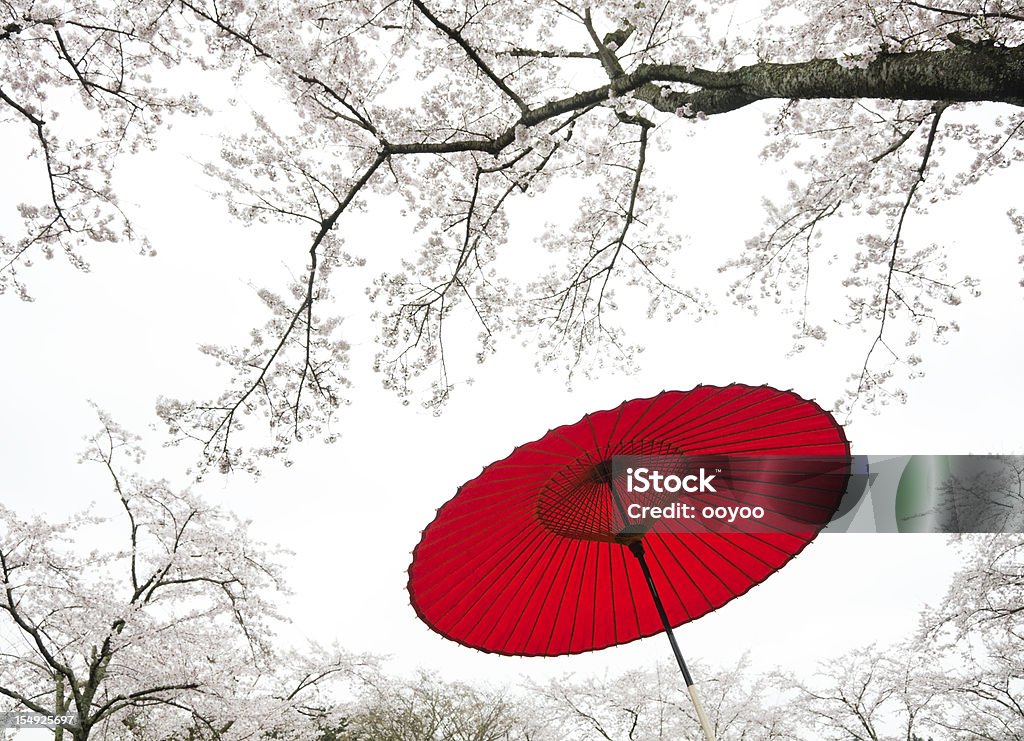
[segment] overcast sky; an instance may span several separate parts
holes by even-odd
[[[295,594],[289,608],[295,634],[390,656],[397,671],[430,666],[450,679],[544,677],[567,672],[617,672],[671,656],[662,635],[588,655],[551,659],[517,659],[481,654],[433,635],[408,606],[405,570],[421,530],[456,489],[486,465],[551,428],[628,399],[699,384],[768,383],[831,406],[870,343],[870,336],[835,326],[831,343],[787,359],[791,318],[766,310],[757,318],[729,307],[716,265],[736,253],[761,224],[760,197],[781,181],[758,159],[763,129],[761,111],[753,108],[700,124],[673,123],[665,132],[675,146],[656,158],[658,187],[678,195],[672,224],[691,240],[684,267],[721,301],[721,312],[698,326],[643,319],[643,307],[623,307],[633,333],[648,345],[639,374],[580,378],[567,391],[563,377],[534,371],[532,357],[509,342],[482,367],[456,367],[452,378],[475,377],[472,385],[460,384],[442,417],[402,403],[383,390],[370,368],[374,351],[365,287],[384,258],[412,248],[418,237],[388,202],[377,202],[343,224],[350,251],[372,258],[365,269],[353,269],[335,298],[353,348],[351,404],[339,417],[340,441],[331,447],[315,441],[300,446],[289,469],[270,462],[258,483],[240,475],[212,478],[202,486],[207,496],[253,519],[258,536],[295,551],[289,565]],[[102,511],[113,503],[103,472],[74,464],[83,437],[97,426],[88,398],[146,437],[153,449],[147,475],[181,480],[192,450],[163,452],[153,409],[155,397],[216,395],[224,376],[196,351],[198,343],[243,341],[246,330],[264,320],[251,285],[278,287],[304,267],[305,227],[242,227],[210,198],[198,162],[217,151],[217,130],[243,119],[225,108],[214,117],[179,123],[157,150],[125,162],[117,183],[139,230],[149,236],[159,256],[144,259],[125,246],[100,247],[91,274],[76,273],[57,261],[30,271],[34,304],[2,296],[4,344],[0,384],[6,390],[0,432],[3,465],[0,498],[18,511],[62,515],[95,500]],[[908,403],[857,414],[847,430],[856,454],[1019,452],[1022,399],[1015,383],[1024,353],[1016,256],[1020,249],[1005,218],[1010,181],[1005,176],[923,219],[911,216],[913,229],[944,240],[959,262],[982,280],[983,296],[957,309],[962,331],[943,347],[924,347],[927,376],[907,385]],[[685,656],[697,663],[723,663],[749,651],[756,666],[786,665],[809,672],[817,661],[855,647],[897,640],[913,629],[921,605],[941,598],[956,559],[939,536],[823,536],[780,573],[719,611],[677,631]],[[37,175],[18,161],[0,181],[4,217]],[[516,207],[517,239],[525,239],[560,202],[552,197]],[[837,251],[849,250],[854,233],[832,228]]]

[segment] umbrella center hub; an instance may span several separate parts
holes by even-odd
[[[614,470],[612,458],[607,458],[595,464],[591,475],[595,483],[603,485],[610,485],[613,481]]]
[[[579,457],[564,466],[551,476],[538,493],[536,511],[539,522],[549,531],[560,536],[572,539],[622,543],[643,536],[636,532],[636,524],[628,521],[624,510],[632,502],[655,506],[668,504],[676,496],[652,491],[644,495],[642,500],[635,494],[627,492],[627,471],[636,466],[648,465],[665,456],[682,457],[684,452],[667,442],[636,440],[627,449],[610,451],[599,457],[592,453]],[[631,534],[624,539],[623,531],[630,526]]]

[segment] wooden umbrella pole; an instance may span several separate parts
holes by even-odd
[[[629,549],[638,560],[679,667],[681,671],[689,695],[705,737],[707,741],[716,741],[714,732],[701,704],[698,693],[683,657],[675,637],[663,604],[653,579],[652,574],[645,558],[642,542],[638,540],[628,544]]]

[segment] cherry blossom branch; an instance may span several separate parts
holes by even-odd
[[[101,9],[78,9],[41,17],[42,5],[11,13],[19,21],[5,26],[5,50],[15,62],[11,69],[33,77],[22,93],[33,97],[32,103],[15,101],[6,91],[0,94],[1,107],[12,108],[33,125],[33,150],[38,151],[47,179],[49,193],[43,204],[25,203],[18,205],[25,234],[10,243],[2,242],[3,263],[0,267],[0,289],[14,284],[23,300],[32,299],[16,272],[31,265],[32,250],[49,259],[59,249],[76,269],[87,271],[90,266],[79,251],[87,244],[137,239],[130,220],[118,204],[110,183],[114,159],[121,151],[130,151],[148,139],[163,112],[197,112],[200,108],[191,94],[176,98],[153,86],[146,73],[135,75],[143,59],[171,66],[183,58],[184,52],[173,44],[174,33],[161,29],[148,36],[129,22],[119,29],[116,21],[106,22],[74,17],[94,11],[102,16]],[[61,142],[45,123],[62,112],[52,101],[67,99],[66,92],[75,92],[98,116],[83,116],[74,137]],[[149,251],[145,238],[138,243],[142,253]]]
[[[0,87],[0,99],[14,109],[36,127],[42,127],[45,122],[26,108],[10,97]]]
[[[106,451],[98,448],[98,453],[112,480],[116,492],[129,519],[131,552],[130,559],[130,574],[132,587],[135,595],[140,594],[140,586],[138,580],[137,566],[138,548],[138,535],[139,527],[127,496],[121,484],[120,478],[113,466],[113,453],[118,445],[114,439],[114,434],[109,424],[104,419],[104,430],[108,443]]]
[[[999,10],[1000,11],[980,11],[974,12],[934,6],[910,0],[902,0],[903,4],[943,14],[964,18],[989,18],[1004,19],[1018,21],[1024,21],[1024,16]]]
[[[57,191],[56,182],[59,176],[55,171],[50,145],[44,129],[45,121],[32,113],[26,108],[15,101],[0,89],[0,99],[12,107],[28,120],[35,127],[35,134],[44,157],[51,202],[55,210],[55,217],[39,236],[25,244],[22,249],[3,266],[0,271],[8,269],[30,246],[49,232],[49,227],[59,221],[67,231],[76,231],[69,222],[62,207]],[[69,175],[70,171],[62,174]]]
[[[467,197],[453,200],[466,204],[465,211],[457,211],[443,228],[446,232],[464,224],[453,266],[436,282],[403,287],[403,292],[411,294],[396,311],[389,314],[384,320],[389,326],[385,348],[377,357],[378,368],[407,369],[410,355],[426,346],[437,349],[439,372],[432,403],[441,403],[447,397],[449,388],[443,331],[448,314],[462,300],[468,303],[482,329],[482,344],[486,350],[497,329],[491,323],[501,324],[501,318],[495,316],[493,296],[476,296],[470,289],[473,279],[489,294],[499,295],[503,289],[492,284],[485,271],[487,260],[480,257],[481,245],[493,239],[492,224],[502,216],[507,201],[517,191],[527,192],[570,140],[576,123],[596,107],[592,106],[572,113],[547,133],[543,152],[533,143],[495,165],[485,165],[474,159],[471,191]],[[504,186],[494,187],[503,178]],[[398,350],[392,355],[387,351]]]
[[[188,8],[198,17],[211,23],[222,32],[240,42],[251,49],[257,57],[271,58],[271,54],[252,38],[251,34],[239,31],[230,24],[222,20],[219,14],[212,15],[194,3],[190,0],[178,0],[182,7]]]
[[[622,229],[614,241],[614,252],[607,266],[597,301],[597,320],[600,325],[601,307],[607,286],[619,254],[625,245],[627,235],[636,218],[637,197],[642,179],[646,158],[648,143],[648,131],[651,126],[641,123],[638,146],[637,163],[635,169],[635,173],[628,197],[628,201],[622,221]]]
[[[516,126],[530,128],[560,115],[602,102],[611,94],[620,95],[633,92],[635,97],[664,112],[690,111],[684,115],[727,113],[760,100],[779,98],[879,98],[959,102],[987,100],[1024,105],[1024,47],[957,49],[880,55],[863,67],[845,67],[834,59],[790,64],[759,63],[729,71],[709,71],[677,65],[640,64],[634,71],[615,78],[611,83],[526,110],[513,125],[486,139],[437,142],[385,144],[388,154],[438,154],[475,151],[497,154],[514,141]],[[683,82],[703,89],[693,93],[666,91],[654,83]]]
[[[495,53],[516,57],[555,59],[598,59],[597,53],[584,51],[565,51],[539,50],[517,47]]]
[[[571,358],[569,366],[571,373],[582,360],[588,345],[594,344],[596,337],[600,337],[625,358],[628,354],[621,344],[617,332],[604,323],[604,308],[610,295],[609,288],[612,278],[618,271],[621,258],[628,254],[655,288],[673,295],[677,300],[692,301],[692,295],[673,286],[659,276],[641,252],[642,243],[633,243],[630,232],[639,222],[638,214],[641,186],[644,177],[651,124],[642,118],[626,116],[631,125],[639,129],[636,158],[632,165],[622,165],[630,171],[630,179],[623,184],[622,192],[608,203],[594,204],[590,230],[577,246],[585,254],[578,265],[570,269],[565,281],[552,277],[538,285],[539,293],[534,299],[539,311],[538,322],[555,332],[554,345],[568,347]],[[606,235],[604,229],[616,225],[612,234]],[[581,223],[576,229],[587,232]]]
[[[35,712],[45,714],[51,714],[54,708],[44,706],[10,688],[0,685],[0,694],[11,698],[25,707]]]
[[[934,107],[931,123],[914,181],[908,189],[906,197],[898,215],[897,224],[892,244],[892,249],[888,263],[878,331],[865,357],[859,376],[856,381],[856,390],[851,403],[851,409],[855,406],[864,390],[872,356],[879,344],[885,345],[883,338],[891,300],[896,295],[893,286],[893,280],[899,251],[902,244],[902,236],[905,220],[918,188],[924,181],[942,115],[947,106],[943,104],[939,104]]]
[[[529,66],[499,65],[502,56],[517,56],[521,48],[493,54],[497,61],[488,61],[473,39],[473,12],[460,27],[446,22],[419,0],[411,0],[410,7],[464,54],[486,80],[478,118],[453,124],[441,114],[435,126],[409,122],[375,107],[372,96],[356,93],[363,80],[319,70],[316,59],[300,62],[230,16],[185,0],[183,5],[225,37],[269,63],[279,77],[298,90],[309,112],[357,152],[372,148],[388,165],[401,188],[394,162],[403,155],[432,155],[457,168],[478,152],[498,159],[560,118],[610,105],[621,123],[641,125],[645,141],[653,110],[690,117],[730,112],[756,101],[775,99],[873,98],[915,100],[1024,102],[1024,51],[1019,47],[965,46],[783,64],[763,63],[713,70],[684,65],[648,63],[653,49],[669,31],[658,31],[669,6],[655,8],[655,25],[646,27],[644,50],[616,54],[634,32],[630,22],[601,38],[589,10],[562,9],[586,28],[609,82],[543,102],[518,93],[520,73]],[[279,426],[297,441],[310,426],[311,415],[327,419],[334,397],[327,380],[331,358],[321,363],[314,351],[323,341],[313,316],[319,260],[314,248],[298,308],[275,298],[281,309],[268,346],[255,341],[252,352],[217,355],[238,368],[242,387],[213,403],[184,410],[201,419],[203,450],[230,471],[235,453],[231,446],[240,413],[268,403],[271,427]],[[480,198],[484,171],[467,167],[468,213],[460,244],[452,244],[452,268],[417,281],[419,294],[407,295],[416,280],[402,284],[401,311],[384,328],[393,335],[406,325],[409,341],[385,348],[399,351],[386,362],[400,364],[423,344],[436,344],[442,386],[447,386],[446,360],[441,325],[458,300],[468,304],[483,328],[483,345],[489,343],[496,323],[475,290],[491,291],[480,269],[480,241],[492,223]],[[626,235],[633,227],[644,153],[617,225],[623,228],[622,236],[593,251],[604,257],[589,259],[562,295],[554,288],[540,294],[542,299],[562,298],[553,319],[577,317],[597,300],[596,331],[603,332],[602,310],[616,262],[625,254],[634,257],[649,286],[687,296],[657,275],[655,259],[630,245]],[[780,228],[775,254],[764,253],[766,270],[799,240],[807,253],[821,222],[836,212],[855,183],[851,182]],[[303,212],[257,194],[260,209],[295,217]],[[911,135],[903,128],[873,164],[900,150]],[[531,49],[524,55],[552,59],[567,55],[557,50]],[[298,347],[299,360],[289,367],[284,356],[293,341]],[[282,395],[273,389],[278,368],[289,384]],[[310,188],[320,221],[326,211],[311,183]],[[281,452],[289,443],[278,434],[269,454]],[[510,184],[495,196],[501,204],[515,192]],[[596,277],[587,272],[613,253],[612,265],[599,265]],[[355,16],[355,29],[373,21]],[[510,115],[507,100],[519,108]],[[180,417],[181,406],[166,415]],[[595,291],[587,297],[584,282]],[[477,287],[463,277],[472,274]]]
[[[525,101],[506,84],[504,80],[495,73],[458,31],[445,24],[432,13],[421,0],[412,0],[412,3],[428,21],[452,40],[460,47],[486,77],[525,113],[529,108]]]
[[[376,127],[371,123],[367,115],[359,110],[347,99],[346,95],[340,93],[331,86],[317,77],[306,74],[299,74],[297,78],[306,83],[320,88],[348,111],[350,115],[338,113],[318,99],[318,104],[340,119],[356,125],[380,139],[380,134]]]
[[[107,717],[125,708],[142,704],[171,704],[172,700],[164,696],[168,693],[173,693],[199,690],[202,686],[197,683],[181,683],[156,686],[126,694],[118,695],[101,705],[92,712],[89,718],[90,725],[95,725]]]
[[[262,359],[256,362],[239,358],[228,358],[236,365],[255,369],[255,375],[245,380],[238,392],[226,394],[217,403],[187,406],[176,403],[161,406],[159,412],[171,428],[201,442],[207,459],[219,462],[222,471],[230,471],[237,463],[231,449],[232,433],[239,428],[237,417],[243,408],[249,408],[251,397],[258,392],[269,395],[268,382],[287,346],[294,341],[297,331],[302,331],[301,358],[294,389],[287,402],[294,439],[301,439],[300,426],[302,422],[302,395],[310,382],[327,404],[336,405],[338,400],[333,390],[323,384],[318,363],[312,358],[316,345],[314,338],[315,325],[313,310],[317,295],[316,283],[320,270],[320,251],[324,242],[339,220],[388,157],[387,152],[378,152],[373,160],[350,186],[334,208],[322,218],[308,248],[309,261],[301,297],[297,307],[290,309],[273,345]],[[198,429],[206,430],[204,434],[191,433],[184,429],[185,417],[192,415]]]
[[[12,616],[10,652],[0,655],[0,693],[26,709],[47,714],[76,712],[80,722],[68,734],[82,741],[114,730],[100,724],[125,722],[133,734],[155,739],[191,735],[190,724],[218,738],[243,717],[246,729],[238,738],[275,737],[283,727],[296,737],[311,738],[333,708],[316,711],[314,698],[325,683],[359,665],[337,650],[329,656],[313,644],[303,652],[276,649],[270,640],[272,626],[280,617],[269,597],[285,586],[267,547],[250,539],[247,525],[187,491],[173,492],[164,481],[146,480],[121,468],[122,454],[138,463],[142,453],[136,439],[100,412],[102,426],[80,459],[101,464],[110,475],[114,493],[125,504],[133,527],[120,544],[104,542],[94,549],[81,543],[98,542],[82,527],[101,526],[107,535],[106,519],[82,515],[54,525],[37,516],[25,521],[0,504],[0,614]],[[141,589],[123,589],[129,564],[148,571],[149,579],[130,577]]]
[[[623,67],[616,56],[613,49],[601,39],[598,36],[593,24],[590,8],[587,8],[584,15],[583,23],[597,50],[597,56],[610,79],[614,80],[624,75]],[[632,27],[627,27],[614,47],[618,48],[633,32]]]
[[[300,398],[306,379],[307,370],[312,372],[314,379],[319,389],[320,384],[311,361],[313,320],[312,311],[314,300],[314,290],[318,259],[318,251],[327,234],[334,228],[338,220],[357,195],[369,181],[379,167],[387,158],[384,153],[380,153],[355,183],[333,212],[324,220],[309,249],[310,264],[304,301],[296,315],[305,310],[306,331],[304,348],[303,367],[295,396],[295,401],[293,407],[295,436],[299,437],[299,414]],[[246,393],[246,397],[255,391],[257,385],[263,381],[264,373],[260,374],[256,384],[252,385]],[[331,394],[320,387],[321,395],[330,398]],[[271,356],[265,368],[274,360]],[[294,321],[288,331],[294,327]],[[225,450],[227,444],[225,435]]]

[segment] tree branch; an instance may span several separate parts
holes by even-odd
[[[459,32],[445,24],[432,13],[421,0],[412,0],[413,4],[429,22],[458,44],[484,75],[523,111],[527,111],[529,107],[523,99],[516,93],[493,71]]]
[[[959,47],[943,50],[878,55],[863,67],[847,66],[833,59],[786,64],[760,63],[721,72],[690,68],[679,65],[641,65],[618,83],[626,88],[636,90],[636,96],[662,111],[675,111],[684,107],[709,115],[733,111],[760,100],[773,99],[819,99],[868,98],[914,100],[939,100],[951,102],[989,101],[1024,105],[1024,46],[1011,47]],[[700,87],[697,92],[664,92],[655,85],[644,87],[648,82],[680,82]]]
[[[965,18],[1003,18],[1016,21],[1024,21],[1024,16],[1002,11],[986,11],[972,12],[955,9],[938,7],[910,0],[903,0],[903,4],[942,14]]]
[[[857,389],[851,405],[852,410],[865,386],[865,380],[869,372],[868,368],[872,355],[879,344],[885,345],[883,338],[891,299],[896,294],[893,287],[893,280],[897,258],[902,242],[902,233],[908,211],[919,186],[923,183],[937,133],[941,116],[947,106],[939,104],[934,110],[932,120],[914,182],[911,185],[899,213],[888,266],[882,306],[880,310],[880,322],[878,332],[867,353],[857,383]]]

